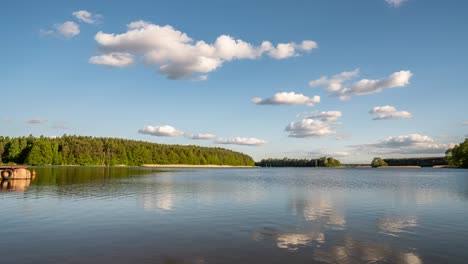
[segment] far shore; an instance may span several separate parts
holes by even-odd
[[[255,166],[242,166],[222,165],[199,165],[181,164],[143,164],[142,167],[157,168],[255,168]]]
[[[380,168],[384,169],[385,168],[415,168],[417,169],[422,167],[420,166],[379,166],[381,167],[376,167],[380,169]]]

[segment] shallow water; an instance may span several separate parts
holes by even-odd
[[[33,182],[2,183],[0,223],[0,263],[406,263],[410,264],[431,263],[467,263],[468,253],[468,170],[434,169],[316,169],[312,168],[218,169],[181,169],[164,171],[133,168],[71,168],[35,168],[38,175]]]

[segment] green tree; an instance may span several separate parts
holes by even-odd
[[[7,144],[5,149],[7,162],[17,163],[21,150],[19,144],[19,140],[17,139],[13,139],[8,143]]]
[[[34,143],[25,160],[26,163],[32,165],[48,165],[52,164],[53,160],[53,155],[52,148],[50,142],[50,141],[41,138],[35,143]]]
[[[468,138],[466,138],[463,142],[451,148],[446,151],[446,159],[449,163],[449,165],[456,167],[464,168],[468,168]]]
[[[371,166],[375,168],[378,167],[388,166],[388,165],[383,159],[379,157],[376,157],[372,160],[371,165]]]

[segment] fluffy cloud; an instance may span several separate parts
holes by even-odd
[[[129,53],[113,52],[105,54],[98,56],[94,56],[89,59],[89,63],[101,65],[105,65],[117,67],[124,67],[133,64],[134,60],[133,55]]]
[[[273,95],[272,97],[264,99],[260,98],[252,98],[252,102],[258,105],[303,105],[312,106],[316,103],[320,103],[320,96],[316,96],[310,97],[300,94],[293,92],[281,92]]]
[[[46,119],[31,119],[27,121],[27,123],[32,124],[43,124],[48,122],[48,120]]]
[[[338,118],[342,117],[342,113],[339,111],[323,111],[321,112],[316,112],[311,114],[308,118],[311,119],[318,119],[325,122],[332,122],[337,121]]]
[[[385,0],[385,2],[386,2],[390,5],[394,7],[398,7],[404,2],[408,0]]]
[[[229,144],[240,145],[255,146],[259,146],[263,145],[267,143],[267,141],[251,137],[252,138],[239,137],[235,137],[233,138],[219,138],[215,140],[215,143],[222,144]]]
[[[464,126],[468,126],[468,121],[466,121],[464,122],[463,123]]]
[[[318,48],[318,44],[316,42],[312,41],[304,41],[300,44],[295,44],[294,42],[290,43],[281,43],[279,44],[275,47],[272,46],[270,42],[267,41],[262,43],[262,45],[263,49],[267,50],[270,57],[277,59],[283,59],[300,55],[296,52],[299,51],[309,51],[313,49]]]
[[[353,96],[357,96],[378,93],[382,92],[385,89],[390,88],[403,87],[408,85],[412,75],[411,71],[405,70],[396,72],[385,78],[376,80],[368,79],[363,79],[345,86],[343,83],[355,77],[359,74],[359,69],[355,69],[354,71],[340,73],[330,78],[324,76],[319,79],[309,82],[310,87],[327,86],[326,90],[336,96],[341,100],[348,100]]]
[[[79,25],[74,22],[70,21],[68,21],[58,25],[56,27],[57,32],[61,34],[66,37],[73,37],[79,34],[80,32],[80,30]]]
[[[444,154],[447,149],[453,147],[455,144],[447,143],[437,143],[431,138],[425,135],[415,134],[407,134],[409,135],[404,135],[392,137],[388,137],[380,142],[373,144],[369,144],[350,146],[357,150],[375,154],[421,154],[419,155],[428,154]]]
[[[167,125],[163,125],[165,126],[146,126],[142,129],[138,129],[138,133],[143,134],[162,137],[173,137],[183,135],[184,133],[171,126]]]
[[[388,105],[385,106],[375,107],[368,112],[374,116],[373,120],[398,119],[407,119],[412,118],[412,114],[406,111],[398,111],[395,107]]]
[[[310,114],[305,118],[300,121],[295,122],[291,122],[285,129],[286,132],[289,132],[289,137],[303,138],[318,137],[324,137],[334,135],[338,135],[335,126],[341,124],[337,121],[343,114],[339,111],[323,111],[321,112],[314,112]]]
[[[203,140],[208,139],[212,139],[216,138],[216,135],[211,134],[207,133],[202,133],[194,134],[184,133],[184,135],[186,138],[198,140],[198,139]]]
[[[95,39],[100,46],[100,50],[107,53],[116,52],[121,52],[141,55],[146,65],[154,65],[158,67],[160,73],[171,79],[194,79],[194,75],[201,75],[200,80],[206,79],[206,74],[213,71],[222,66],[224,62],[240,59],[255,59],[265,54],[273,58],[282,59],[297,56],[303,52],[308,52],[318,47],[315,42],[308,40],[304,41],[300,44],[292,43],[281,43],[276,46],[266,40],[259,46],[255,46],[242,40],[226,35],[221,35],[211,44],[201,41],[195,41],[186,34],[173,28],[171,25],[161,26],[143,21],[136,21],[127,25],[128,31],[121,34],[112,34],[99,32],[95,35]]]
[[[101,16],[102,15],[94,15],[91,13],[85,10],[80,10],[72,13],[72,14],[75,18],[81,22],[83,22],[89,24],[95,24]]]
[[[323,137],[332,135],[336,133],[335,129],[329,124],[320,120],[310,119],[304,119],[301,121],[295,122],[291,122],[285,129],[286,132],[289,132],[289,137],[303,138],[314,137]]]

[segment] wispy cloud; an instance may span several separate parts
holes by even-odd
[[[268,142],[264,140],[251,137],[250,138],[240,137],[235,137],[233,138],[219,138],[215,140],[215,143],[222,144],[244,145],[249,146],[259,146],[263,145],[267,143]]]
[[[312,119],[318,119],[324,122],[332,122],[336,121],[343,116],[341,111],[323,111],[321,112],[315,112],[310,114],[307,118]]]
[[[111,52],[111,53],[104,54],[99,56],[93,56],[89,59],[89,63],[101,65],[104,65],[116,67],[125,67],[130,65],[134,63],[134,58],[132,54],[128,53],[115,52]]]
[[[94,37],[104,54],[90,59],[90,63],[96,63],[114,66],[123,66],[120,64],[116,64],[111,61],[97,60],[102,56],[116,52],[135,55],[142,54],[143,60],[146,65],[154,65],[158,67],[160,73],[171,79],[196,79],[201,80],[206,79],[206,74],[219,68],[226,62],[243,59],[255,59],[260,57],[264,54],[276,59],[284,59],[308,52],[319,47],[315,41],[305,40],[298,44],[293,42],[287,43],[280,43],[275,46],[270,41],[264,41],[258,47],[240,39],[236,39],[228,35],[220,35],[212,45],[204,41],[195,41],[185,33],[177,30],[169,25],[161,26],[140,20],[130,23],[126,32],[118,34],[99,32]]]
[[[340,158],[347,157],[351,155],[351,153],[343,151],[338,151],[334,152],[332,151],[328,151],[324,149],[320,149],[314,151],[308,152],[308,155],[314,158],[322,157],[325,156],[329,157]]]
[[[96,24],[102,17],[102,15],[98,14],[92,14],[91,12],[84,10],[79,10],[72,13],[72,14],[78,21],[83,22],[89,24]]]
[[[462,123],[464,126],[468,126],[468,121],[466,121]]]
[[[407,119],[412,118],[412,114],[406,111],[398,111],[395,107],[388,105],[384,105],[386,106],[381,106],[372,108],[369,112],[369,113],[374,116],[372,120],[379,120],[398,119]]]
[[[320,96],[309,97],[299,93],[291,92],[281,92],[273,95],[272,97],[263,99],[258,97],[252,99],[252,102],[258,105],[303,105],[312,106],[315,104],[320,102]]]
[[[69,129],[64,122],[60,122],[62,123],[56,123],[51,126],[52,129],[62,130],[66,130]]]
[[[401,6],[402,3],[408,1],[406,0],[385,0],[385,2],[386,2],[390,5],[394,7],[398,7]]]
[[[32,119],[25,121],[30,124],[44,124],[48,122],[48,120],[46,119]]]
[[[216,137],[216,135],[207,133],[198,133],[196,134],[184,133],[184,136],[187,138],[196,140],[200,140],[215,139]]]
[[[436,142],[428,136],[419,134],[407,134],[409,135],[404,135],[389,137],[377,143],[371,144],[366,144],[349,146],[355,149],[355,151],[359,151],[374,154],[413,154],[417,155],[432,154],[436,154],[443,155],[447,149],[452,147],[455,145],[452,143],[440,143]]]
[[[313,87],[326,86],[326,91],[337,97],[341,100],[349,100],[353,96],[358,96],[370,94],[379,93],[388,88],[404,87],[408,85],[410,80],[413,75],[411,71],[405,70],[396,72],[382,79],[362,79],[356,82],[344,86],[345,82],[355,77],[359,74],[359,69],[352,70],[354,71],[340,73],[331,77],[323,76],[321,78],[309,82],[309,86]]]

